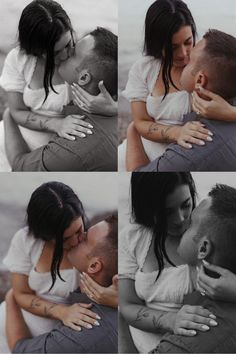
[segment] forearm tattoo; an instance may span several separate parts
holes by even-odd
[[[149,317],[150,316],[149,311],[148,309],[142,308],[140,309],[139,309],[137,313],[136,318],[133,322],[132,325],[138,324],[136,323],[138,322]]]
[[[52,312],[51,314],[52,309],[59,305],[58,304],[54,304],[46,305],[44,304],[42,299],[38,297],[34,297],[31,301],[29,308],[29,310],[36,309],[40,308],[40,306],[43,310],[44,315],[47,317],[52,317]]]
[[[153,331],[156,331],[154,330],[158,329],[158,332],[162,333],[162,331],[166,332],[165,331],[162,327],[161,323],[161,319],[164,315],[164,313],[160,313],[160,315],[157,315],[150,313],[151,310],[144,308],[142,308],[138,310],[135,320],[131,323],[132,326],[136,326],[140,321],[149,320],[150,325],[154,326],[153,327]]]
[[[170,142],[170,136],[168,132],[171,128],[171,126],[165,127],[166,128],[161,127],[160,128],[158,123],[153,123],[149,126],[148,131],[148,133],[152,134],[157,132],[158,131],[159,131],[162,138],[166,143]]]
[[[26,122],[27,126],[33,129],[38,128],[41,130],[45,131],[49,131],[49,129],[48,125],[49,119],[41,118],[40,118],[34,113],[30,111],[26,118]]]

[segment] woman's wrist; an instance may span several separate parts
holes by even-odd
[[[49,307],[47,312],[48,312],[49,317],[51,317],[57,320],[63,321],[63,320],[65,317],[68,306],[60,304],[55,304],[55,306],[53,305]]]
[[[172,143],[177,143],[177,142],[179,138],[182,127],[183,126],[171,126],[168,131],[169,138],[169,142],[171,143],[174,142]]]
[[[227,112],[226,110],[226,115],[228,119],[226,120],[232,121],[236,121],[236,107],[231,105],[229,105],[229,108]]]

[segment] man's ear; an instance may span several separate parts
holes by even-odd
[[[89,273],[87,274],[95,274],[101,271],[103,266],[102,262],[99,258],[95,257],[92,257],[89,263],[87,272]]]
[[[200,241],[198,245],[198,259],[201,260],[205,259],[206,258],[211,254],[212,250],[212,244],[210,240],[208,238],[204,237],[200,240]]]
[[[88,84],[91,80],[92,79],[91,75],[87,69],[83,69],[83,70],[79,72],[78,81],[79,86],[83,86]]]
[[[197,90],[199,86],[199,85],[203,87],[204,89],[207,85],[208,81],[206,76],[203,71],[199,71],[196,75],[195,80],[195,90]]]

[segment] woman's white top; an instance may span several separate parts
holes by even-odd
[[[142,270],[150,247],[152,242],[152,235],[150,231],[141,227],[136,224],[131,224],[119,233],[119,278],[123,278],[135,280],[135,289],[139,298],[143,300],[148,307],[158,310],[176,312],[180,309],[183,303],[183,296],[193,291],[193,284],[191,280],[191,275],[189,267],[185,264],[177,267],[169,267],[164,269],[157,280],[158,270],[147,273]],[[140,353],[146,353],[158,345],[162,335],[157,333],[151,333],[130,327],[131,333],[135,344]]]
[[[34,113],[51,117],[59,117],[63,118],[63,106],[69,103],[69,89],[67,83],[63,84],[55,85],[54,88],[58,95],[49,88],[49,94],[46,101],[44,103],[45,96],[45,92],[44,88],[36,89],[31,89],[30,85],[37,63],[37,57],[25,54],[18,46],[9,52],[5,60],[2,73],[0,79],[0,85],[6,92],[18,92],[23,94],[23,100],[26,106]],[[48,143],[52,135],[52,133],[31,130],[23,127],[20,127],[22,134],[30,149],[33,150],[43,145]]]
[[[17,232],[12,239],[8,252],[3,262],[11,273],[19,273],[28,276],[28,283],[30,288],[39,296],[45,299],[53,302],[66,304],[69,294],[78,287],[78,272],[75,268],[62,270],[60,271],[61,277],[66,281],[64,282],[57,276],[56,281],[52,289],[49,291],[52,281],[50,272],[41,273],[36,271],[36,266],[42,253],[45,243],[43,240],[35,239],[32,235],[28,234],[28,228],[26,227]],[[33,315],[28,312],[24,311],[24,317],[28,325],[33,336],[35,336],[51,330],[57,321]]]
[[[185,91],[179,91],[167,94],[167,95],[163,101],[163,96],[153,96],[152,94],[161,69],[161,61],[149,56],[144,56],[134,63],[130,70],[126,87],[122,94],[126,98],[131,102],[136,101],[141,101],[146,102],[147,113],[157,122],[167,125],[183,125],[183,116],[191,111],[191,101],[189,93]],[[142,137],[142,141],[144,146],[145,151],[151,162],[152,161],[164,153],[168,144],[150,141]],[[119,148],[119,154],[118,161],[119,171],[125,171],[125,163],[126,141],[125,141]]]

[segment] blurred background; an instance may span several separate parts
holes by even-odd
[[[62,182],[70,186],[80,198],[83,204],[88,218],[93,224],[101,220],[109,213],[118,209],[118,183],[116,173],[109,172],[93,173],[89,172],[79,173],[52,173],[1,173],[0,176],[0,263],[0,301],[2,300],[6,290],[9,286],[9,276],[2,261],[9,247],[11,239],[17,230],[25,225],[26,208],[33,191],[43,183],[51,181],[57,181]]]
[[[118,0],[57,0],[65,10],[70,18],[73,26],[78,35],[81,36],[85,33],[90,31],[99,26],[106,27],[116,34],[118,31]],[[31,2],[31,0],[0,0],[0,74],[1,72],[6,54],[17,44],[17,28],[21,13],[25,6]],[[3,90],[0,87],[0,120],[1,120],[3,111],[6,106],[6,96]]]
[[[147,10],[154,0],[119,0],[119,137],[120,143],[126,136],[126,130],[131,117],[129,103],[126,99],[121,96],[121,92],[124,90],[128,76],[128,72],[132,64],[142,55],[145,17]],[[216,28],[232,35],[236,36],[236,27],[235,23],[236,15],[236,0],[184,0],[191,12],[196,23],[199,40],[202,36],[209,28]]]

